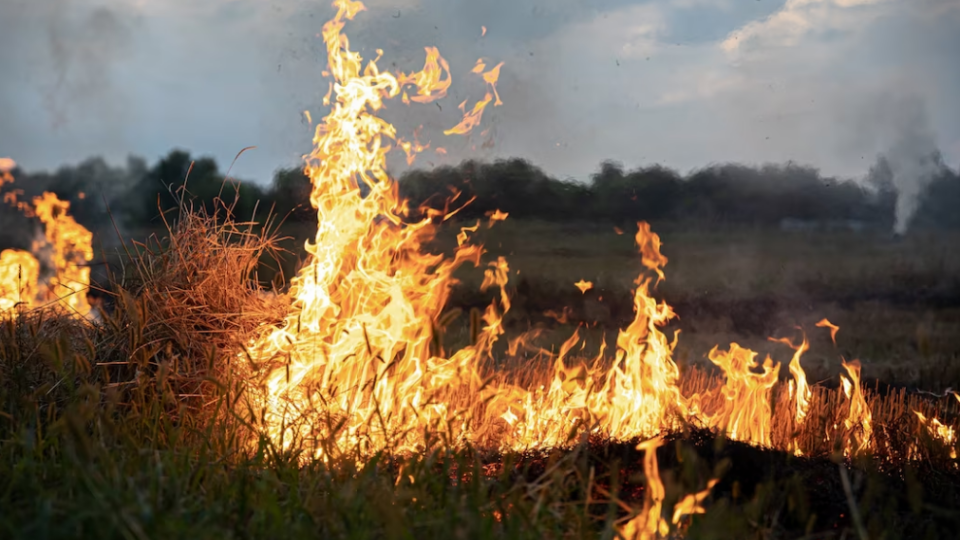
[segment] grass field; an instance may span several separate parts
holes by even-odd
[[[242,292],[222,266],[236,253],[200,228],[185,228],[177,238],[131,260],[116,256],[110,267],[125,270],[127,292],[111,300],[112,314],[96,327],[47,316],[26,316],[0,323],[0,538],[419,538],[615,538],[628,519],[641,513],[650,480],[635,441],[583,439],[563,449],[517,452],[436,446],[416,455],[379,454],[369,459],[305,460],[297,446],[281,448],[247,424],[240,408],[244,367],[235,363],[230,329],[249,329],[276,316],[271,304],[238,304]],[[734,230],[686,232],[654,227],[663,233],[666,279],[658,289],[681,317],[672,326],[682,329],[677,354],[682,371],[706,365],[705,352],[733,341],[770,353],[785,364],[792,352],[766,338],[798,335],[798,324],[809,334],[812,347],[803,362],[813,382],[820,378],[835,386],[840,357],[862,359],[866,378],[933,390],[956,385],[960,351],[959,255],[952,236],[896,239],[836,233],[808,234]],[[923,460],[888,462],[870,455],[845,460],[828,452],[801,459],[785,452],[757,448],[691,427],[669,435],[657,453],[667,509],[684,495],[702,490],[712,477],[720,480],[704,501],[707,513],[682,519],[667,536],[694,538],[948,538],[960,527],[960,474],[946,447],[924,439]],[[492,258],[504,254],[510,263],[514,306],[507,318],[508,334],[542,324],[547,331],[541,346],[555,349],[580,322],[588,326],[590,348],[631,319],[630,289],[640,267],[630,230],[619,236],[608,226],[507,222],[476,234]],[[479,273],[466,269],[449,308],[466,310],[486,305],[491,297],[478,293]],[[825,316],[841,327],[835,348],[827,331],[813,324]],[[449,348],[469,339],[465,322],[446,336]],[[450,247],[455,229],[438,237],[437,250]],[[572,284],[582,278],[596,283],[585,295]],[[566,324],[544,314],[567,306]]]

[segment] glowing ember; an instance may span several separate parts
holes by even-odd
[[[581,293],[585,293],[589,290],[593,288],[593,283],[582,279],[574,284],[581,292]]]

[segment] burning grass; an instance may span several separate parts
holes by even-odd
[[[359,2],[336,0],[337,16],[322,29],[331,77],[330,112],[316,131],[315,150],[306,160],[319,224],[304,263],[285,294],[269,294],[257,287],[256,269],[276,248],[273,228],[235,222],[226,204],[210,215],[185,206],[165,235],[125,247],[125,263],[104,290],[110,299],[90,316],[76,309],[6,310],[0,348],[0,498],[9,512],[0,517],[0,531],[54,536],[341,536],[412,537],[429,533],[468,537],[718,537],[776,538],[850,530],[862,538],[955,528],[958,476],[954,430],[960,397],[935,402],[895,392],[872,393],[863,388],[859,362],[844,360],[836,389],[809,385],[801,361],[808,340],[777,339],[789,352],[788,377],[780,378],[780,363],[734,344],[708,352],[714,372],[680,368],[673,358],[679,337],[663,330],[677,315],[654,292],[665,276],[660,237],[641,221],[635,237],[642,271],[633,283],[631,322],[619,331],[611,351],[588,351],[576,330],[555,354],[537,348],[531,334],[514,337],[498,359],[494,348],[506,333],[502,318],[511,308],[507,259],[488,260],[470,238],[483,224],[461,226],[452,258],[425,248],[456,210],[414,219],[385,168],[386,140],[392,140],[410,156],[422,145],[407,144],[376,113],[387,98],[429,103],[447,93],[450,66],[430,47],[423,71],[397,77],[352,53],[342,28],[364,8]],[[480,291],[494,297],[483,313],[471,312],[469,344],[451,350],[443,337],[452,315],[445,311],[459,267],[467,262],[485,269]],[[448,134],[465,134],[478,124],[486,106],[501,104],[495,87],[500,65],[487,71],[483,61],[476,65],[488,92]],[[508,217],[494,211],[487,227]],[[838,329],[823,320],[833,339]]]
[[[562,448],[519,451],[447,446],[439,437],[419,454],[353,451],[305,461],[317,446],[315,441],[278,440],[249,421],[244,398],[257,387],[253,374],[272,372],[267,366],[253,366],[234,355],[273,322],[280,324],[289,304],[252,286],[257,260],[271,250],[272,236],[213,216],[190,213],[186,207],[164,236],[130,247],[126,264],[116,273],[99,321],[48,310],[29,311],[3,321],[0,354],[0,504],[5,508],[0,525],[5,537],[123,536],[141,538],[191,535],[200,537],[345,536],[402,537],[424,534],[465,537],[598,537],[647,525],[650,508],[659,508],[669,535],[682,530],[687,538],[832,538],[864,529],[869,537],[943,537],[959,525],[960,479],[951,451],[957,447],[924,428],[915,412],[954,426],[958,411],[955,398],[936,400],[899,390],[883,392],[863,388],[863,401],[872,414],[873,451],[846,458],[826,434],[849,418],[849,400],[841,388],[813,387],[802,430],[795,432],[789,381],[776,380],[769,398],[771,447],[788,448],[792,440],[806,457],[729,440],[723,434],[682,424],[656,451],[658,476],[651,477],[638,441],[579,435]],[[501,379],[528,386],[545,381],[552,359],[528,357],[490,366]],[[723,399],[720,372],[691,368],[680,377],[679,393]],[[687,498],[717,483],[690,508],[706,514],[682,515],[673,523],[674,507]],[[662,497],[650,498],[648,485],[656,477],[663,483]],[[579,360],[572,354],[565,365],[572,369]]]

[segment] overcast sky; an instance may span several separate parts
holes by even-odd
[[[556,176],[586,179],[607,158],[631,167],[658,162],[685,171],[717,162],[799,162],[820,167],[825,173],[858,177],[904,133],[918,134],[938,147],[952,167],[960,164],[960,0],[417,0],[369,0],[367,10],[344,30],[366,58],[384,48],[381,68],[411,71],[422,67],[425,46],[437,46],[451,64],[455,84],[441,106],[391,103],[386,114],[404,134],[423,124],[422,140],[448,149],[448,155],[423,154],[417,165],[456,163],[465,158],[526,157]],[[234,166],[234,176],[266,181],[277,167],[295,165],[309,148],[312,132],[301,111],[322,117],[321,99],[327,88],[320,28],[334,12],[326,0],[1,0],[0,5],[0,156],[10,156],[27,169],[51,168],[99,154],[118,164],[130,153],[154,160],[176,146],[216,158],[225,168],[241,148],[256,145]],[[482,81],[468,72],[478,58],[504,63],[499,90],[505,105],[487,110],[482,129],[491,128],[487,137],[441,135],[459,121],[458,103],[483,97]]]

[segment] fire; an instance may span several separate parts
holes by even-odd
[[[464,134],[468,133],[480,123],[484,111],[486,107],[493,99],[492,94],[488,92],[483,99],[477,102],[468,113],[465,109],[466,102],[461,103],[460,108],[464,113],[464,116],[460,123],[448,130],[444,131],[444,135],[459,134]]]
[[[848,363],[843,360],[842,365],[849,377],[841,376],[843,392],[849,401],[849,411],[847,417],[844,421],[845,435],[843,439],[843,451],[846,456],[866,451],[870,448],[872,433],[872,414],[864,398],[860,382],[860,364],[856,359]]]
[[[37,217],[44,227],[44,240],[34,243],[33,253],[17,250],[4,250],[0,255],[0,315],[7,314],[16,307],[29,309],[42,306],[51,306],[76,316],[85,317],[92,311],[85,294],[90,284],[90,269],[87,264],[93,257],[91,232],[76,222],[69,214],[69,202],[60,200],[55,194],[48,192],[34,198],[31,205],[17,199],[18,192],[8,192],[4,198],[31,217]],[[8,157],[0,161],[4,174],[8,175],[15,164]],[[36,254],[41,256],[49,267],[49,277],[41,280],[41,264]],[[13,182],[12,178],[0,183]]]
[[[0,317],[22,304],[28,308],[34,302],[37,295],[36,287],[39,277],[39,264],[36,258],[28,252],[17,250],[3,250],[0,254]]]
[[[46,240],[51,249],[51,261],[54,267],[54,274],[47,284],[47,292],[64,308],[80,316],[86,316],[91,309],[86,297],[90,282],[90,269],[87,263],[93,258],[92,241],[92,233],[78,223],[68,214],[70,202],[59,200],[54,193],[45,192],[43,195],[34,199],[34,211],[45,227]]]
[[[593,283],[582,279],[573,285],[578,288],[581,292],[581,293],[585,293],[589,290],[593,288]]]
[[[424,69],[418,72],[407,75],[402,74],[396,79],[401,86],[412,85],[417,88],[417,94],[408,100],[419,103],[428,103],[444,97],[452,83],[449,66],[446,60],[441,57],[439,51],[436,47],[425,47],[427,54]],[[447,78],[442,78],[445,72]]]
[[[734,343],[726,353],[715,348],[709,352],[708,358],[723,370],[727,378],[726,384],[720,389],[723,400],[719,410],[710,420],[711,425],[728,433],[731,439],[740,440],[767,447],[771,447],[771,424],[772,420],[771,395],[773,388],[777,381],[779,364],[775,365],[768,356],[761,365],[756,362],[757,353],[740,347]],[[762,369],[761,373],[755,373],[755,369]]]
[[[662,503],[665,496],[665,489],[659,474],[656,453],[656,448],[662,445],[662,440],[657,438],[645,441],[637,446],[638,450],[644,450],[644,459],[643,463],[647,486],[644,495],[644,506],[640,513],[625,525],[621,531],[621,535],[628,540],[642,540],[655,539],[669,534],[669,525],[662,516]]]
[[[668,536],[672,530],[670,524],[678,525],[684,516],[705,513],[702,503],[719,480],[711,479],[708,483],[706,489],[694,494],[688,494],[675,505],[670,523],[662,516],[663,500],[666,492],[659,473],[656,449],[662,445],[662,439],[655,438],[640,443],[636,449],[644,451],[644,473],[647,485],[644,494],[644,505],[641,511],[619,530],[620,535],[627,540],[651,540]]]
[[[498,292],[483,313],[471,316],[471,344],[447,355],[439,338],[447,320],[444,310],[458,268],[467,262],[480,267],[483,249],[469,242],[481,223],[461,226],[453,257],[429,253],[422,247],[436,235],[436,224],[456,214],[425,209],[426,217],[416,222],[385,169],[391,140],[408,153],[420,150],[402,142],[393,126],[376,115],[387,99],[402,97],[404,86],[413,86],[420,102],[439,98],[449,90],[449,65],[430,47],[423,71],[395,76],[351,50],[342,29],[364,6],[357,1],[335,0],[336,16],[322,28],[332,82],[329,113],[316,128],[313,152],[306,157],[306,172],[312,181],[311,203],[317,212],[317,234],[304,246],[309,259],[291,283],[292,308],[282,325],[265,328],[243,354],[263,368],[264,384],[253,398],[251,418],[283,449],[303,444],[317,458],[346,454],[359,458],[384,449],[399,453],[420,452],[432,445],[480,445],[508,450],[561,446],[587,434],[613,439],[651,438],[686,425],[712,428],[740,441],[802,453],[796,441],[780,442],[774,439],[774,394],[781,365],[737,345],[710,351],[708,358],[725,375],[719,386],[688,396],[680,391],[680,369],[672,357],[679,335],[668,337],[662,328],[676,317],[671,306],[654,298],[651,290],[665,278],[661,239],[645,222],[638,223],[635,238],[644,270],[635,281],[633,321],[618,333],[612,355],[602,349],[589,361],[571,354],[583,343],[575,331],[555,355],[550,372],[527,374],[522,382],[488,372],[493,346],[504,333],[502,322],[511,305],[506,289],[510,268],[504,257],[487,264],[481,290]],[[847,455],[869,450],[872,440],[871,413],[860,387],[859,363],[843,363],[848,376],[842,377],[847,417],[841,420]],[[799,345],[779,339],[793,349],[787,393],[793,425],[805,423],[814,396],[799,361],[809,347],[805,337]],[[501,63],[489,71],[481,61],[475,70],[489,86],[487,95],[449,134],[464,134],[480,124],[482,111],[494,99]],[[547,352],[530,344],[527,335],[509,341],[509,351]],[[696,512],[703,497],[683,501],[682,513]],[[490,226],[508,216],[498,210],[488,214]],[[575,285],[585,293],[593,284],[583,279]]]
[[[500,211],[499,208],[495,210],[486,214],[490,219],[490,225],[498,221],[504,221],[508,217],[508,213]]]
[[[809,350],[809,344],[805,336],[800,345],[795,345],[788,339],[775,339],[771,338],[771,341],[782,343],[795,350],[795,352],[789,364],[789,371],[793,378],[789,383],[788,392],[791,397],[795,397],[795,407],[794,420],[796,424],[802,424],[806,417],[812,396],[812,392],[807,381],[805,372],[800,364],[800,360],[804,353]]]
[[[830,322],[828,319],[825,318],[815,324],[818,327],[829,328],[832,342],[836,345],[836,337],[839,327]]]
[[[16,167],[15,161],[7,157],[0,157],[0,186],[15,181],[12,172]]]
[[[942,424],[940,420],[934,417],[929,419],[919,411],[913,411],[918,418],[921,424],[927,431],[930,436],[944,445],[949,448],[951,459],[957,459],[957,453],[955,445],[957,439],[954,427]]]
[[[495,99],[494,106],[501,106],[502,102],[497,91],[496,85],[498,81],[501,67],[504,66],[502,62],[498,64],[492,69],[485,71],[485,63],[479,59],[472,73],[480,75],[489,88],[484,98],[477,102],[470,111],[465,111],[466,101],[462,102],[459,107],[464,114],[463,118],[459,124],[448,130],[444,131],[444,135],[458,134],[462,135],[468,133],[481,123],[483,113],[487,106]]]
[[[492,305],[483,318],[487,323],[479,343],[446,359],[435,356],[433,329],[453,283],[452,272],[465,261],[479,264],[480,248],[463,243],[452,260],[423,253],[420,245],[434,237],[432,219],[406,224],[407,211],[385,169],[386,139],[396,139],[395,127],[374,115],[383,105],[383,99],[396,97],[404,83],[416,86],[419,97],[440,95],[434,65],[447,65],[430,52],[423,72],[398,77],[379,70],[374,60],[363,67],[360,55],[352,51],[340,29],[364,7],[360,2],[337,0],[335,18],[324,25],[322,34],[327,47],[329,72],[335,80],[331,110],[316,130],[314,151],[307,159],[307,172],[313,184],[311,203],[317,209],[318,227],[314,240],[305,246],[310,259],[291,284],[296,307],[282,327],[274,329],[250,346],[260,359],[272,360],[277,366],[267,380],[263,403],[265,426],[274,439],[313,437],[336,444],[315,448],[318,456],[354,447],[375,450],[388,445],[398,450],[416,450],[425,432],[448,433],[457,441],[464,422],[451,403],[458,392],[475,393],[481,383],[473,364],[498,333],[499,313]],[[489,273],[495,283],[505,268],[498,267]]]

